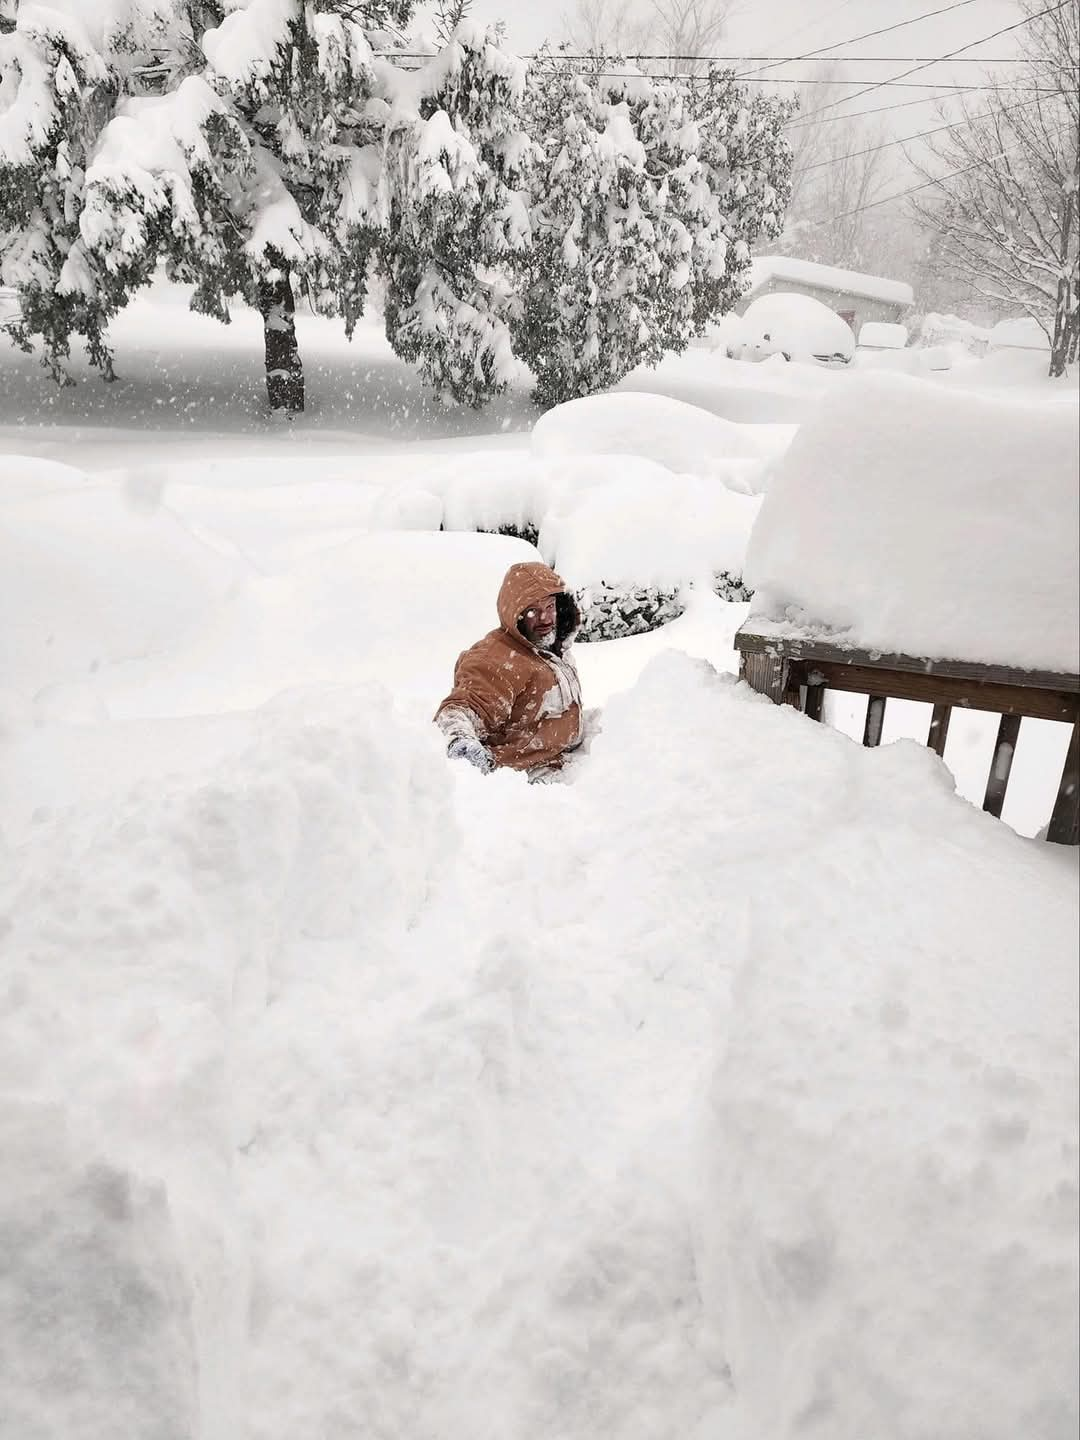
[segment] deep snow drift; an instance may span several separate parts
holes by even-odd
[[[20,1418],[19,1435],[113,1437],[119,1415],[134,1433],[216,1440],[294,1435],[748,1436],[1069,1437],[1077,1425],[1075,869],[956,800],[936,757],[912,745],[877,755],[769,705],[695,661],[667,656],[606,710],[603,731],[571,784],[542,787],[447,767],[431,729],[404,716],[380,688],[301,690],[254,711],[233,754],[38,818],[8,866],[2,1082],[7,1138],[21,1181],[3,1194],[5,1252],[19,1255],[0,1296],[6,1350],[0,1413]]]

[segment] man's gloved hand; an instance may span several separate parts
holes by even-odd
[[[451,741],[448,747],[447,754],[449,758],[462,758],[466,759],[484,774],[490,773],[494,768],[494,762],[488,750],[482,745],[478,739],[467,737],[460,737]]]

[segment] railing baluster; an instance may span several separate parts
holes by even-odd
[[[983,804],[983,810],[998,819],[1001,815],[1021,723],[1021,716],[1006,714],[1001,718]]]
[[[880,743],[886,707],[886,697],[871,695],[868,700],[862,745],[869,747],[877,747]]]
[[[952,708],[950,704],[934,704],[927,742],[927,746],[935,751],[939,757],[943,757],[945,748]]]
[[[1073,728],[1055,804],[1047,833],[1047,839],[1052,842],[1070,845],[1080,844],[1080,722],[1075,722]]]

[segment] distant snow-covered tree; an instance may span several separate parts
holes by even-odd
[[[1023,0],[1029,23],[1024,33],[1024,63],[1010,87],[991,91],[985,109],[973,114],[962,101],[963,115],[943,136],[927,144],[933,158],[917,166],[926,181],[919,201],[910,202],[917,217],[941,238],[941,256],[944,267],[984,300],[1013,313],[1020,309],[1041,324],[1050,342],[1050,376],[1059,377],[1080,357],[1080,88],[1080,12],[1074,4],[1036,10],[1030,0]]]
[[[530,75],[530,125],[543,156],[532,172],[533,244],[515,336],[517,351],[536,375],[538,400],[547,405],[610,386],[640,363],[656,364],[665,352],[682,350],[696,332],[738,299],[753,240],[778,231],[789,186],[790,154],[782,133],[788,107],[766,97],[750,98],[728,73],[687,84],[619,74],[626,67],[599,61],[590,71],[556,56],[543,55]]]
[[[504,388],[516,369],[509,329],[516,308],[514,271],[529,244],[529,217],[522,190],[530,167],[532,148],[523,126],[524,65],[499,47],[497,34],[467,21],[458,27],[449,44],[415,75],[384,75],[389,108],[380,194],[382,232],[378,260],[385,283],[386,336],[399,356],[417,364],[438,393],[456,402],[477,405]]]
[[[712,228],[701,223],[695,231],[692,289],[694,334],[710,321],[731,309],[742,294],[750,263],[750,249],[761,240],[776,240],[781,233],[792,185],[792,153],[787,126],[797,107],[792,101],[746,90],[731,70],[712,69],[705,79],[692,82],[692,124],[698,131],[697,155],[703,184],[717,202],[720,242],[714,246]]]

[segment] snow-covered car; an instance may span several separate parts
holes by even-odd
[[[785,360],[796,360],[833,367],[849,365],[855,353],[855,336],[848,324],[826,305],[811,297],[796,293],[772,292],[753,300],[742,315],[740,340],[728,350],[733,359],[759,361],[781,354]]]

